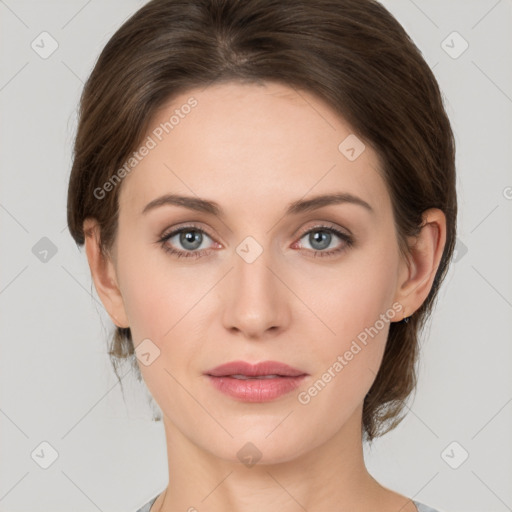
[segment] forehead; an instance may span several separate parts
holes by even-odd
[[[256,84],[229,82],[190,90],[175,97],[156,112],[142,143],[152,147],[123,180],[120,203],[128,202],[140,209],[157,196],[167,192],[182,192],[212,199],[235,206],[253,208],[250,198],[256,203],[268,205],[273,199],[279,204],[298,199],[308,194],[342,191],[362,196],[366,201],[386,206],[386,188],[380,175],[378,157],[372,148],[357,137],[343,118],[335,113],[324,101],[311,93],[275,82]]]

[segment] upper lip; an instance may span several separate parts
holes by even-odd
[[[274,361],[265,361],[253,364],[243,361],[233,361],[221,365],[207,371],[206,374],[215,377],[235,375],[242,375],[252,377],[270,375],[277,375],[291,377],[306,375],[306,373],[300,370],[283,363]]]

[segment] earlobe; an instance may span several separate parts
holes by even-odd
[[[119,327],[129,327],[129,323],[126,314],[122,297],[117,280],[114,265],[111,258],[103,254],[100,247],[100,229],[96,220],[91,218],[86,218],[83,225],[85,238],[85,247],[92,278],[98,295],[114,324]]]
[[[411,316],[423,303],[429,294],[438,268],[441,260],[446,241],[446,218],[443,212],[435,207],[424,212],[422,227],[419,235],[412,240],[409,249],[408,262],[403,262],[404,268],[395,299],[402,304],[407,311],[407,315]]]

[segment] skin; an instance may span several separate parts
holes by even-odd
[[[318,380],[364,329],[371,326],[397,302],[399,309],[391,321],[399,321],[419,308],[429,293],[445,245],[446,227],[444,214],[436,208],[426,211],[420,236],[410,242],[408,258],[400,256],[389,194],[380,173],[378,156],[368,143],[359,158],[350,162],[337,147],[352,132],[351,127],[316,96],[272,81],[261,85],[230,82],[188,91],[161,108],[152,121],[148,134],[193,95],[199,103],[123,180],[120,192],[119,230],[110,258],[103,258],[98,249],[99,232],[94,219],[85,220],[87,256],[98,295],[116,326],[130,327],[136,347],[148,337],[161,353],[150,365],[139,364],[145,382],[163,412],[169,464],[169,485],[152,507],[152,511],[200,510],[205,512],[278,510],[282,512],[358,511],[409,512],[417,510],[410,500],[378,484],[365,468],[361,436],[362,404],[380,366],[390,322],[305,406],[296,397]],[[269,360],[282,361],[309,374],[298,390],[267,403],[243,403],[218,392],[202,373],[220,364],[238,359],[254,362]],[[205,232],[200,248],[212,251],[197,258],[180,258],[165,252],[158,238],[191,221]],[[374,212],[352,203],[334,204],[296,215],[283,215],[289,202],[335,191],[351,193],[370,204]],[[167,192],[215,200],[225,212],[222,217],[169,204],[141,214],[147,203]],[[350,247],[333,233],[329,246],[322,250],[306,233],[320,223],[351,233],[355,243]],[[253,263],[246,262],[235,250],[248,235],[255,239],[263,251]],[[263,454],[252,468],[241,463],[236,453],[249,441]],[[188,251],[177,235],[166,242],[177,250]],[[344,250],[330,257],[314,257],[314,253],[340,248]]]

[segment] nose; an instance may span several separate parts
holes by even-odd
[[[224,287],[222,291],[223,301],[223,323],[225,328],[234,333],[240,333],[248,339],[266,339],[274,336],[286,329],[290,320],[289,297],[290,292],[279,278],[280,271],[271,260],[270,251],[264,250],[254,261],[246,260],[237,253],[233,254],[233,269],[224,281]]]

